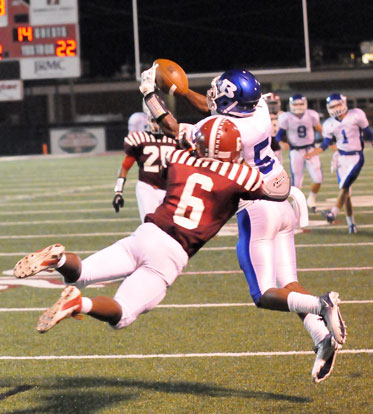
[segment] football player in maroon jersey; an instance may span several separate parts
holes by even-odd
[[[120,208],[124,206],[123,191],[128,172],[136,161],[138,168],[138,181],[136,185],[136,195],[140,218],[143,223],[146,214],[154,211],[162,202],[165,195],[166,181],[165,177],[162,173],[162,163],[165,159],[166,155],[175,148],[176,144],[175,140],[169,137],[165,136],[156,122],[152,120],[150,112],[144,104],[144,115],[146,115],[146,121],[145,130],[141,131],[131,131],[124,139],[124,151],[126,155],[122,163],[116,182],[114,190],[115,194],[112,203],[115,210],[118,214]]]
[[[67,253],[62,245],[55,244],[25,257],[18,262],[14,269],[14,276],[21,278],[28,277],[48,268],[55,268],[63,275],[65,283],[70,284],[62,293],[61,299],[41,316],[37,326],[37,331],[46,332],[62,319],[80,312],[86,313],[119,329],[131,324],[139,315],[154,308],[164,297],[168,287],[172,284],[189,260],[236,212],[239,200],[266,197],[266,189],[262,186],[261,174],[256,169],[236,163],[241,151],[240,135],[236,127],[228,120],[212,120],[201,127],[197,146],[199,157],[192,156],[188,150],[175,150],[167,156],[168,172],[167,191],[163,202],[155,212],[146,216],[144,221],[132,235],[123,239],[83,260],[73,253]],[[91,299],[82,296],[78,289],[100,281],[117,280],[119,277],[124,279],[113,299],[108,297],[98,297]]]

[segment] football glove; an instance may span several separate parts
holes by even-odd
[[[142,94],[145,96],[155,91],[155,87],[156,85],[155,81],[156,71],[158,64],[153,64],[153,65],[150,69],[146,70],[141,73],[141,83],[139,88]]]
[[[117,213],[121,210],[119,209],[124,207],[124,200],[121,193],[116,193],[113,199],[112,204],[114,208],[116,213]]]

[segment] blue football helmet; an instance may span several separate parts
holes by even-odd
[[[326,98],[326,105],[328,112],[331,117],[338,117],[342,115],[347,112],[348,109],[346,101],[346,97],[344,96],[339,93],[333,93]]]
[[[226,114],[238,117],[247,117],[253,112],[261,96],[261,87],[259,82],[253,74],[245,70],[238,70],[236,69],[225,72],[219,77],[214,78],[211,84],[211,87],[207,93],[207,97],[209,108],[212,113]]]
[[[301,94],[297,94],[292,96],[289,98],[289,104],[290,112],[296,115],[302,115],[307,109],[308,105],[307,98]]]

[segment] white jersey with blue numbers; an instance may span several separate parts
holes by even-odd
[[[266,102],[261,98],[254,112],[251,113],[250,116],[241,118],[224,115],[213,115],[213,117],[219,116],[227,118],[236,125],[241,134],[242,146],[242,157],[249,166],[258,168],[263,175],[264,182],[274,179],[283,171],[283,167],[271,148],[271,139],[272,127],[271,120]],[[199,129],[210,117],[207,117],[194,126],[194,136]]]
[[[354,151],[362,151],[361,132],[360,130],[365,128],[369,125],[365,112],[358,108],[355,108],[348,110],[345,116],[341,121],[333,117],[328,118],[323,125],[323,137],[331,139],[335,137],[338,150],[349,152]]]
[[[289,143],[290,147],[302,147],[314,144],[315,138],[314,127],[320,123],[320,119],[319,114],[315,111],[311,109],[307,109],[301,117],[299,117],[290,112],[286,112],[282,113],[279,117],[279,128],[286,130],[288,143]]]

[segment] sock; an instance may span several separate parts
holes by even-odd
[[[319,314],[321,310],[321,305],[318,297],[310,295],[300,293],[292,291],[288,296],[287,301],[290,312],[301,313],[311,313],[316,315],[320,315]]]
[[[66,260],[67,259],[65,254],[63,254],[61,258],[58,262],[56,266],[56,268],[60,268],[61,267],[65,264]]]
[[[82,303],[80,312],[85,314],[89,313],[92,309],[93,305],[93,303],[91,299],[86,297],[82,297]]]
[[[307,314],[303,322],[305,328],[310,335],[315,345],[316,345],[320,342],[325,338],[325,336],[329,334],[329,331],[320,317],[316,315],[312,314]]]
[[[335,217],[337,216],[339,212],[339,208],[337,207],[333,207],[331,210],[331,211],[334,215]]]
[[[346,221],[349,227],[350,226],[353,224],[355,224],[354,217],[352,216],[346,216]]]

